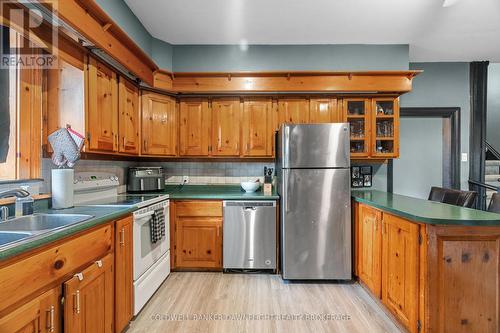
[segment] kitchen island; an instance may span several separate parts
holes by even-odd
[[[403,326],[411,332],[498,332],[500,318],[500,214],[485,212],[374,190],[352,192],[355,245],[355,257],[354,270],[355,274],[372,295],[379,299]]]

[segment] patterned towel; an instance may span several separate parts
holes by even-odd
[[[154,244],[160,240],[164,237],[165,237],[165,220],[163,208],[161,208],[156,210],[155,211],[150,220],[150,222],[151,242]]]

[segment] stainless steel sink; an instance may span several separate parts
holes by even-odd
[[[31,236],[32,234],[28,232],[0,232],[0,246],[13,242],[18,241]]]
[[[35,214],[11,219],[5,222],[0,223],[0,232],[5,231],[13,231],[34,232],[47,231],[66,226],[87,220],[94,216],[83,214]]]

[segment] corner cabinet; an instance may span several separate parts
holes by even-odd
[[[87,98],[86,121],[88,151],[111,152],[116,152],[118,149],[118,83],[116,73],[108,67],[91,56],[87,65],[86,80],[86,92]]]
[[[61,311],[60,306],[61,302],[60,297],[60,286],[48,291],[26,303],[4,317],[0,318],[0,332],[19,333],[57,333],[62,332],[60,318]]]
[[[119,129],[119,152],[123,153],[134,154],[134,155],[139,154],[140,132],[140,119],[139,115],[140,111],[139,106],[139,89],[131,82],[123,78],[120,78],[119,85],[119,117],[118,121]]]
[[[174,246],[175,250],[174,267],[177,269],[189,269],[196,268],[200,269],[221,270],[222,266],[222,201],[208,201],[201,200],[197,201],[174,201],[175,219],[175,242]]]
[[[176,156],[178,147],[177,141],[178,135],[178,120],[176,100],[168,96],[151,92],[143,92],[142,97],[142,154],[147,155]]]
[[[378,97],[374,98],[347,98],[343,99],[343,107],[345,118],[350,125],[350,130],[351,140],[350,144],[351,156],[354,159],[382,159],[395,158],[399,157],[399,99],[395,97]]]

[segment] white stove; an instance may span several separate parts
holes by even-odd
[[[117,176],[109,173],[89,172],[75,173],[74,190],[74,196],[75,206],[124,206],[138,208],[134,211],[133,242],[134,312],[136,316],[170,273],[169,211],[169,196],[161,193],[131,194],[118,194],[120,184]],[[151,240],[151,230],[150,223],[155,213],[162,210],[163,212],[166,236],[154,244]]]

